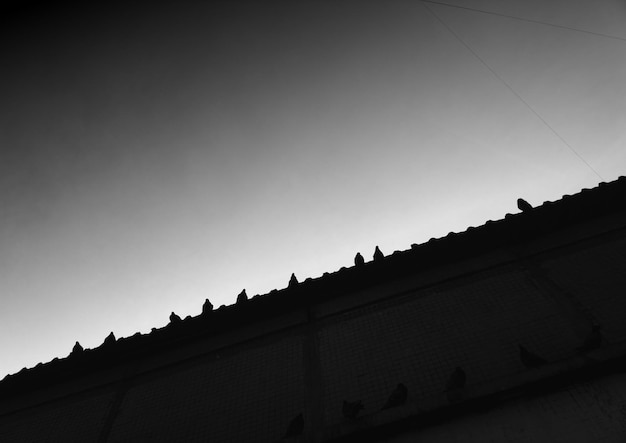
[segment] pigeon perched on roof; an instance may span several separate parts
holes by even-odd
[[[522,345],[518,345],[519,347],[519,353],[520,359],[523,365],[527,368],[535,368],[543,365],[547,363],[545,359],[529,351]]]
[[[344,417],[348,419],[355,419],[358,415],[360,410],[365,409],[361,400],[350,402],[343,400],[342,412]]]
[[[522,198],[518,198],[517,203],[518,208],[523,212],[525,212],[529,211],[533,209],[533,206],[523,199]]]
[[[377,245],[373,256],[374,261],[378,261],[383,259],[384,258],[384,254],[381,251]]]
[[[602,326],[593,324],[592,329],[585,339],[583,345],[577,349],[582,352],[585,352],[600,348],[602,344],[602,339],[603,341],[602,335],[600,331]]]
[[[172,312],[169,317],[170,323],[173,324],[177,324],[182,322],[181,318],[178,315],[173,312]]]
[[[241,293],[238,294],[236,302],[238,304],[244,302],[248,300],[248,297],[244,288],[241,292]]]
[[[103,343],[104,346],[108,346],[113,344],[116,342],[116,338],[113,332],[111,332],[105,339]]]
[[[362,255],[358,252],[357,253],[354,259],[355,266],[360,266],[365,264],[364,259]]]
[[[206,298],[204,303],[202,307],[202,314],[207,314],[213,311],[213,304],[208,300],[210,299]]]
[[[83,352],[84,350],[83,348],[77,340],[74,346],[70,355],[77,355]]]
[[[392,393],[390,395],[386,403],[382,408],[383,410],[395,407],[402,405],[406,402],[408,393],[408,389],[403,383],[399,383]]]
[[[301,413],[293,419],[291,421],[283,438],[289,438],[298,436],[302,434],[304,429],[304,418],[302,413]]]
[[[292,273],[289,282],[288,287],[292,287],[295,286],[299,283],[294,273]]]

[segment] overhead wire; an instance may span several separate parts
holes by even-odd
[[[538,24],[551,27],[564,29],[568,30],[592,35],[617,40],[626,41],[626,38],[582,29],[536,20],[510,15],[481,9],[458,5],[432,0],[419,0],[423,3],[427,3],[439,5],[476,12],[491,15],[532,23]]]
[[[599,178],[603,181],[604,179],[567,141],[518,93],[514,90],[510,84],[492,68],[489,65],[484,59],[480,57],[478,53],[471,48],[455,31],[426,4],[429,3],[444,4],[427,0],[421,0],[425,7],[436,20],[443,26],[479,61],[516,97],[560,140],[563,144]]]

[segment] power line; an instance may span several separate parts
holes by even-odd
[[[626,38],[602,33],[585,30],[541,21],[514,16],[506,14],[493,12],[480,9],[457,5],[431,0],[419,0],[423,3],[430,3],[460,9],[491,15],[508,18],[520,21],[538,24],[583,33],[606,38],[624,41],[626,41]]]
[[[554,134],[563,144],[569,148],[572,153],[576,156],[597,176],[603,181],[603,177],[570,145],[540,114],[531,107],[529,103],[525,100],[493,69],[456,33],[431,9],[428,5],[424,4],[425,8],[477,59],[516,97]],[[438,3],[435,2],[424,0],[420,0],[424,3]]]

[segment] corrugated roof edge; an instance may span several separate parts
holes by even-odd
[[[409,250],[395,252],[381,260],[368,262],[363,265],[346,268],[295,284],[280,290],[275,289],[264,295],[257,295],[248,300],[228,306],[222,306],[216,310],[153,330],[148,334],[136,334],[95,348],[73,353],[62,359],[56,358],[47,363],[41,363],[30,369],[24,368],[16,374],[6,376],[0,383],[0,395],[32,390],[126,361],[169,348],[183,341],[192,341],[224,332],[260,319],[264,319],[364,288],[410,273],[457,261],[508,245],[518,244],[562,228],[626,209],[626,177],[622,176],[610,183],[603,182],[593,189],[583,189],[573,196],[567,195],[554,202],[546,202],[528,211],[507,215],[499,221],[489,220],[479,227],[468,227],[466,231],[459,233],[451,232],[442,238],[430,240],[421,244],[412,244]]]

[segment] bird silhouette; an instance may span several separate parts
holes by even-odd
[[[360,410],[365,409],[361,400],[350,402],[343,400],[342,412],[344,417],[348,419],[355,419],[358,415]]]
[[[446,391],[450,391],[463,388],[466,382],[466,375],[463,369],[457,366],[449,378],[446,387]]]
[[[301,413],[293,419],[291,421],[283,438],[289,438],[298,436],[302,434],[304,429],[304,418],[302,413]]]
[[[111,332],[105,339],[103,343],[104,346],[109,346],[115,343],[116,341],[116,337],[115,337],[113,332]]]
[[[288,287],[293,287],[297,285],[299,283],[294,273],[293,272],[289,280]]]
[[[204,303],[202,307],[202,314],[207,314],[213,311],[213,304],[208,300],[210,299],[206,298]]]
[[[456,367],[452,374],[450,376],[447,383],[446,388],[446,392],[447,398],[449,402],[454,402],[462,400],[464,397],[463,387],[464,389],[466,382],[466,375],[462,368]]]
[[[402,405],[406,402],[408,393],[408,389],[403,383],[399,383],[395,389],[392,392],[386,402],[382,408],[383,410],[395,407]]]
[[[522,345],[518,345],[519,349],[519,353],[520,359],[523,365],[527,368],[535,368],[543,365],[547,363],[545,359],[529,351]]]
[[[381,251],[377,245],[375,248],[375,251],[373,257],[374,261],[378,261],[383,259],[384,258],[384,254]]]
[[[358,251],[354,259],[355,266],[360,266],[364,264],[365,263],[363,257]]]
[[[238,294],[236,302],[237,304],[242,303],[248,300],[248,297],[244,288],[241,292],[241,293]]]
[[[83,348],[77,340],[72,350],[71,355],[77,355],[83,352],[84,350]]]
[[[523,212],[527,212],[533,209],[533,206],[523,199],[522,198],[518,198],[517,203],[518,208]]]
[[[577,349],[582,352],[585,352],[600,348],[602,344],[603,339],[602,335],[600,331],[602,326],[593,324],[592,329],[585,339],[582,346]]]
[[[177,324],[182,322],[181,318],[178,315],[173,312],[172,312],[169,317],[170,323],[173,324]]]

